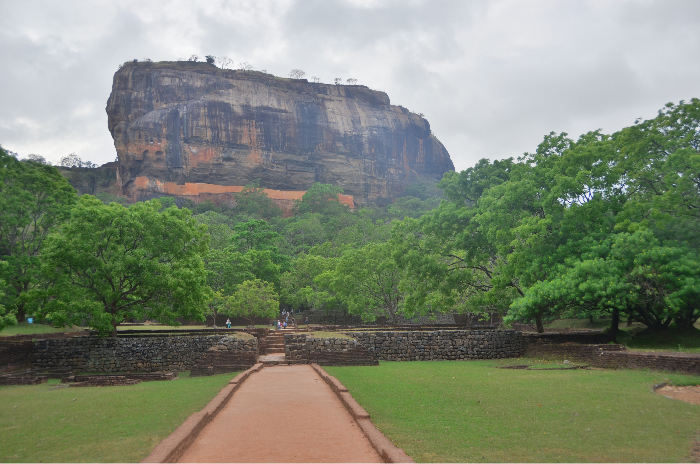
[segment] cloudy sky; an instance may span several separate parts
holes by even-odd
[[[608,134],[633,123],[636,118],[652,118],[666,102],[700,97],[700,1],[648,0],[558,1],[536,0],[461,1],[375,0],[188,1],[0,0],[0,145],[23,156],[36,152],[55,162],[70,152],[99,164],[115,159],[116,153],[107,126],[105,107],[111,89],[112,77],[120,63],[134,59],[173,60],[194,54],[227,56],[236,64],[246,62],[277,75],[286,76],[295,67],[330,84],[335,77],[355,77],[360,84],[388,92],[392,102],[424,114],[436,135],[448,149],[458,171],[467,168],[480,158],[506,158],[534,150],[545,134],[554,131],[576,136],[599,128]]]

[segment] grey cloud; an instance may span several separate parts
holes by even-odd
[[[648,0],[610,2],[533,0],[528,2],[394,1],[360,2],[317,0],[170,2],[56,2],[48,1],[0,2],[0,59],[5,66],[0,78],[0,144],[25,155],[34,151],[55,160],[71,151],[95,162],[111,161],[115,156],[104,108],[118,64],[136,58],[170,60],[196,54],[228,55],[236,64],[245,61],[281,76],[298,67],[328,83],[335,77],[356,77],[361,84],[389,93],[393,103],[424,114],[449,151],[458,169],[464,169],[480,158],[504,158],[532,151],[549,131],[565,131],[574,136],[600,128],[610,133],[642,117],[652,117],[665,102],[699,97],[700,68],[700,2]]]

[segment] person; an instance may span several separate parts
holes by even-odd
[[[309,323],[309,319],[307,315],[305,318],[305,325],[307,325],[308,327]]]
[[[226,325],[229,330],[231,327],[231,322],[229,318],[227,318]]]
[[[286,320],[283,324],[284,328],[286,329],[287,325]]]

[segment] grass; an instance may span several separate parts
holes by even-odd
[[[0,337],[19,335],[39,334],[83,331],[85,328],[77,327],[55,328],[49,325],[35,323],[31,324],[24,322],[16,325],[5,327],[0,333]]]
[[[670,328],[663,332],[642,331],[633,336],[627,332],[622,332],[617,338],[618,343],[626,345],[628,349],[643,351],[670,351],[694,353],[700,353],[700,330],[694,328],[687,330],[682,330]]]
[[[620,332],[617,338],[618,343],[625,345],[629,350],[646,351],[669,351],[693,353],[700,353],[700,319],[695,325],[695,329],[682,330],[672,327],[663,332],[646,331],[646,326],[640,323],[635,323],[629,328],[624,322],[619,325]],[[610,319],[595,319],[592,325],[588,319],[558,319],[544,326],[548,328],[561,329],[567,328],[578,329],[607,329],[610,325]]]
[[[208,327],[204,325],[184,326],[169,326],[156,324],[148,325],[118,326],[118,332],[125,332],[135,330],[157,331],[180,330],[196,330],[207,329]]]
[[[611,323],[609,319],[594,319],[592,324],[589,319],[585,319],[558,319],[544,325],[546,328],[559,329],[565,328],[580,329],[604,329],[610,326]]]
[[[236,374],[229,373],[214,376],[189,378],[186,374],[175,381],[144,382],[131,386],[68,388],[57,388],[57,381],[35,386],[0,386],[0,462],[138,462],[147,456],[155,445],[168,435],[192,413],[198,411],[212,399]]]
[[[386,436],[419,462],[680,462],[688,459],[693,441],[700,429],[700,407],[660,396],[652,392],[651,385],[670,380],[679,384],[700,384],[700,377],[627,370],[522,370],[494,369],[496,365],[525,363],[519,360],[457,362],[383,362],[377,367],[324,367],[330,374],[336,376],[371,416],[373,422]]]

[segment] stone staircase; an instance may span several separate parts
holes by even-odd
[[[282,329],[269,332],[266,338],[267,346],[267,355],[280,354],[284,355],[285,351],[284,346],[284,333],[289,333],[292,331],[289,329]]]
[[[285,357],[285,349],[284,338],[285,334],[295,333],[299,330],[295,328],[288,328],[286,329],[282,329],[270,331],[266,337],[267,354],[259,357],[259,361],[267,365],[273,365],[288,364]]]

